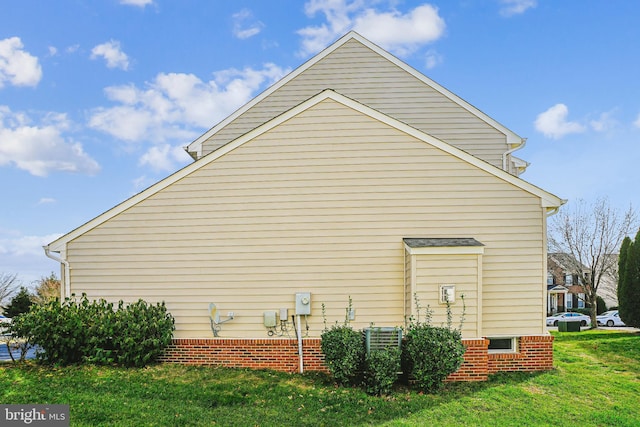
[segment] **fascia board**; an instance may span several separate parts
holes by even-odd
[[[59,252],[70,241],[112,218],[163,189],[266,132],[319,103],[327,99],[333,100],[427,143],[514,185],[541,198],[543,206],[557,207],[562,204],[562,200],[555,196],[533,185],[436,138],[332,90],[327,89],[247,133],[239,137],[215,151],[178,171],[88,222],[49,244],[50,251]]]

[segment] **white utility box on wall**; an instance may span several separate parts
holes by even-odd
[[[311,315],[311,292],[303,292],[301,293],[296,293],[295,305],[296,315]]]

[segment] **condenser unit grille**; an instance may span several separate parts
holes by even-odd
[[[402,329],[395,327],[374,327],[372,328],[366,328],[363,330],[367,354],[372,350],[384,350],[391,347],[401,348],[402,336]]]

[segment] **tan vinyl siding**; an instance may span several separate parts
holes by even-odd
[[[416,302],[421,305],[420,319],[424,322],[427,307],[432,313],[432,324],[436,326],[447,325],[447,312],[446,305],[439,303],[439,296],[440,285],[455,285],[456,300],[450,307],[452,318],[452,328],[458,328],[464,312],[464,319],[462,331],[464,337],[477,337],[478,301],[478,285],[479,257],[475,255],[416,255],[414,259],[416,263],[416,280],[412,290],[418,299],[412,303],[411,315],[417,318]],[[464,305],[460,296],[464,295]]]
[[[508,149],[505,135],[479,118],[412,75],[373,51],[356,40],[350,40],[281,87],[223,128],[203,143],[203,156],[325,89],[332,89],[459,148],[502,169],[502,154]]]
[[[325,304],[328,323],[342,322],[350,295],[357,315],[353,327],[402,325],[406,293],[404,283],[405,267],[403,237],[473,237],[485,245],[482,261],[484,334],[491,335],[542,333],[543,225],[545,218],[540,198],[402,132],[332,100],[326,100],[191,173],[69,242],[67,248],[73,292],[85,292],[92,298],[159,301],[164,300],[177,321],[176,337],[211,337],[207,304],[215,302],[223,319],[229,310],[236,313],[236,318],[222,326],[222,337],[266,337],[262,312],[286,307],[293,314],[295,292],[312,292],[312,315],[308,317],[309,336],[318,336],[323,328],[321,303]]]

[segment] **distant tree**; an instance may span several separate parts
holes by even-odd
[[[1,304],[12,295],[13,295],[19,286],[19,282],[17,274],[12,274],[0,273],[0,304]]]
[[[624,320],[623,316],[626,314],[627,309],[626,302],[627,302],[626,295],[628,282],[627,281],[627,274],[626,269],[627,265],[627,261],[632,243],[632,240],[627,235],[622,242],[619,254],[618,266],[618,285],[617,289],[618,307],[620,317]]]
[[[606,303],[602,297],[598,296],[597,299],[597,315],[599,315],[607,311],[607,308]]]
[[[617,257],[611,255],[618,253],[623,240],[636,225],[636,212],[630,207],[626,212],[620,212],[610,206],[607,199],[600,199],[589,205],[582,200],[577,201],[573,206],[562,210],[552,218],[549,227],[549,246],[552,251],[570,254],[569,260],[572,273],[579,276],[578,285],[582,287],[587,305],[591,308],[590,313],[592,327],[597,328],[597,302],[598,290],[603,280],[609,277],[615,277],[615,270],[617,266]]]
[[[619,266],[620,272],[619,277],[618,292],[619,310],[620,316],[624,323],[629,326],[640,327],[640,229],[632,242],[628,236],[623,242],[620,253],[619,262]]]
[[[6,306],[2,307],[6,316],[12,318],[20,314],[28,312],[30,308],[33,303],[32,296],[25,287],[21,287],[20,290]]]
[[[57,298],[60,298],[60,292],[61,282],[52,271],[50,276],[42,278],[36,282],[35,292],[33,296],[33,302],[38,304],[42,304]]]

